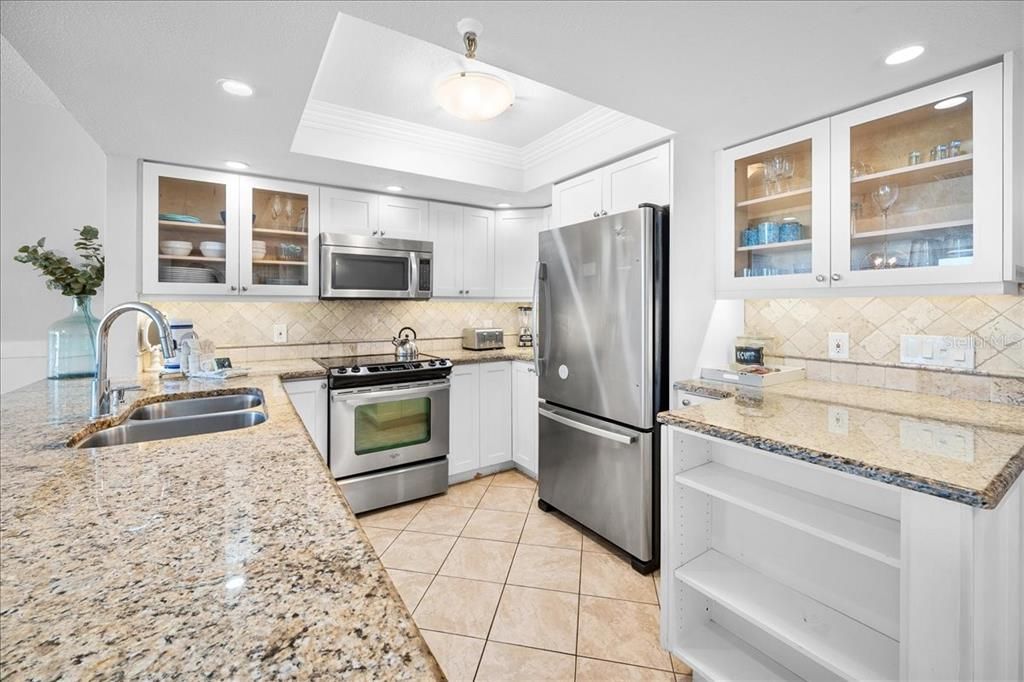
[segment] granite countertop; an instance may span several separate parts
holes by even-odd
[[[287,398],[280,379],[321,376],[325,370],[308,359],[259,364],[249,376],[226,381],[187,380],[159,383],[153,374],[140,377],[146,389],[134,404],[152,402],[172,393],[263,392],[268,422],[236,431],[96,449],[69,449],[64,444],[88,423],[90,380],[42,381],[4,395],[0,415],[0,543],[2,558],[0,577],[0,677],[36,679],[161,676],[236,678],[359,676],[368,679],[443,679],[443,674]]]
[[[691,394],[716,399],[723,399],[735,396],[739,388],[737,385],[721,382],[702,379],[688,379],[674,382],[673,388]]]
[[[533,353],[533,348],[522,348],[515,346],[508,346],[503,349],[491,350],[473,350],[463,349],[427,351],[431,354],[450,359],[454,365],[487,362],[510,361],[523,361],[532,362],[534,358]]]
[[[1024,469],[1024,408],[1014,406],[837,383],[802,380],[778,385],[752,393],[659,414],[659,422],[699,433],[977,507],[994,509]]]

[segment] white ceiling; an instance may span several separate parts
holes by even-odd
[[[345,14],[339,14],[313,84],[311,99],[361,110],[517,147],[521,147],[588,111],[594,104],[565,92],[487,64],[488,32],[486,25],[480,40],[477,61],[463,57],[461,39],[453,22],[449,28],[448,44],[442,47]],[[490,121],[473,122],[460,120],[443,111],[435,102],[432,88],[442,77],[465,70],[482,71],[500,76],[511,84],[516,94],[516,102],[509,111]]]
[[[228,158],[245,158],[257,172],[351,186],[408,185],[413,193],[456,200],[458,191],[481,205],[506,200],[508,193],[289,153],[289,147],[337,12],[342,11],[451,50],[454,22],[467,15],[483,21],[482,55],[488,62],[582,98],[677,131],[677,143],[696,151],[725,146],[829,114],[998,57],[1002,52],[1024,46],[1024,2],[427,2],[224,2],[168,3],[5,1],[0,12],[1,31],[108,153],[216,167]],[[258,93],[249,101],[226,97],[212,85],[223,76],[252,82]],[[881,60],[890,50],[913,42],[926,45],[924,57],[899,67],[886,67]],[[544,190],[515,198],[535,206],[546,202]]]

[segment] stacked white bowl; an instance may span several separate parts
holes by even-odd
[[[165,241],[160,241],[159,246],[160,252],[165,255],[183,257],[191,254],[193,247],[192,241],[183,241],[167,240]]]
[[[267,246],[265,241],[254,240],[252,243],[253,260],[263,260],[266,256]]]
[[[203,256],[210,258],[224,258],[226,251],[225,242],[207,241],[200,242],[200,250]]]

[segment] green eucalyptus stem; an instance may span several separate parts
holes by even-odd
[[[105,272],[105,262],[101,245],[98,239],[100,230],[92,226],[86,225],[76,231],[79,236],[74,245],[75,250],[83,262],[76,267],[67,257],[45,248],[45,238],[40,238],[35,245],[23,245],[18,250],[18,255],[14,256],[15,261],[31,265],[39,271],[41,276],[47,278],[46,285],[48,289],[60,291],[62,295],[75,297],[96,295],[98,289],[103,283]]]

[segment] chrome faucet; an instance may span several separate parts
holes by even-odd
[[[142,313],[151,318],[157,327],[162,351],[164,358],[169,359],[174,357],[174,343],[169,322],[162,313],[149,304],[138,302],[126,302],[111,309],[101,320],[97,330],[95,364],[95,376],[92,387],[92,408],[91,415],[94,420],[112,414],[111,397],[112,392],[108,376],[108,339],[110,327],[121,314],[128,312]],[[119,402],[123,394],[123,389],[115,390]]]

